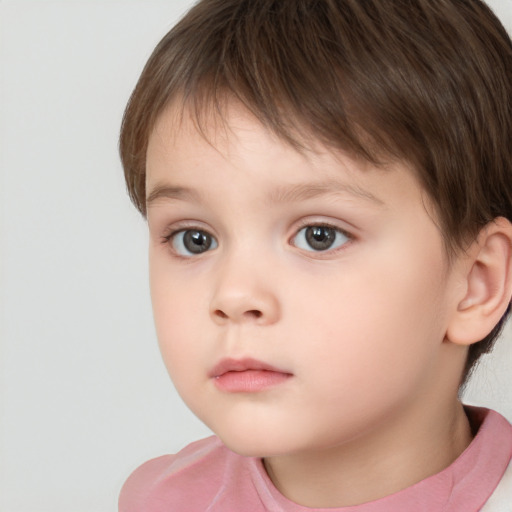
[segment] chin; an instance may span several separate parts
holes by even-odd
[[[267,452],[270,447],[262,444],[258,439],[251,438],[245,435],[234,435],[230,432],[229,434],[219,435],[218,436],[227,448],[240,455],[248,457],[261,457],[268,456]]]
[[[222,442],[232,451],[240,455],[248,457],[254,457],[261,458],[281,455],[289,451],[289,447],[284,445],[282,441],[269,436],[267,432],[260,432],[256,435],[250,432],[231,432],[227,433],[216,433]]]
[[[253,443],[249,444],[237,443],[232,443],[226,442],[221,439],[228,449],[237,454],[246,457],[264,458],[275,457],[281,455],[287,452],[280,451],[273,449],[274,447],[258,445]]]

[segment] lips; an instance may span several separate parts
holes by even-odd
[[[258,360],[250,358],[236,359],[227,358],[220,361],[212,370],[209,375],[211,377],[216,378],[228,372],[240,372],[254,370],[275,372],[282,373],[289,373],[285,371]]]
[[[209,374],[209,377],[213,379],[216,387],[223,391],[234,393],[252,393],[262,391],[279,385],[287,381],[293,375],[285,370],[280,369],[261,361],[249,358],[243,359],[223,359],[215,366]]]

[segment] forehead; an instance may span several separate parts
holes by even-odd
[[[326,139],[313,128],[313,124],[299,118],[291,110],[281,107],[274,113],[262,112],[244,104],[231,93],[221,90],[213,97],[204,91],[185,99],[182,93],[176,95],[157,117],[148,138],[148,143],[158,135],[165,137],[167,144],[171,144],[185,133],[195,137],[198,133],[210,144],[220,150],[226,151],[233,142],[244,143],[248,150],[251,145],[250,135],[256,127],[265,129],[276,140],[291,147],[304,156],[327,151],[334,153],[342,153],[358,161],[361,166],[370,163],[384,167],[393,160],[383,147],[376,143],[363,127],[350,128],[347,137],[340,137],[335,140]],[[354,140],[356,140],[359,149],[354,149]]]
[[[170,104],[158,117],[148,138],[147,159],[147,173],[151,175],[152,165],[157,157],[193,157],[197,159],[201,154],[216,152],[221,157],[234,163],[240,157],[252,154],[261,157],[263,152],[267,156],[267,160],[276,159],[274,167],[278,167],[278,154],[281,159],[285,158],[290,161],[307,161],[314,166],[317,161],[324,159],[338,160],[340,166],[345,166],[349,160],[359,171],[371,170],[375,165],[356,155],[348,153],[342,146],[335,148],[327,146],[301,125],[290,129],[290,137],[286,138],[274,133],[237,100],[230,100],[222,103],[218,107],[212,106],[198,109],[177,101]],[[384,170],[406,165],[392,161],[378,165]]]
[[[239,102],[235,100],[227,100],[216,104],[204,102],[196,104],[193,100],[181,101],[177,98],[166,107],[158,117],[148,138],[148,153],[155,144],[167,146],[171,150],[178,150],[183,149],[183,142],[188,139],[196,145],[207,145],[222,153],[227,157],[233,154],[233,150],[237,147],[246,150],[258,150],[257,144],[262,138],[253,136],[256,131],[266,131],[269,138],[275,138],[253,114]]]

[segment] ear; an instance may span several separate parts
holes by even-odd
[[[446,335],[447,339],[453,343],[461,345],[469,345],[482,340],[492,331],[506,311],[512,297],[512,224],[505,218],[499,217],[484,227],[467,252],[464,257],[463,272],[464,284],[461,295],[457,300],[457,308],[450,320]]]

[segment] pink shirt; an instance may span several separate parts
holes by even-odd
[[[175,455],[166,455],[149,461],[138,468],[128,479],[122,489],[119,501],[119,512],[126,512],[295,512],[321,511],[332,512],[478,512],[493,494],[501,480],[510,482],[510,473],[503,478],[512,457],[512,427],[505,418],[496,412],[485,409],[467,407],[473,423],[480,426],[477,434],[468,448],[445,470],[393,495],[361,505],[341,508],[313,509],[298,505],[285,498],[274,486],[265,471],[261,459],[241,456],[230,451],[214,436],[192,443]],[[500,496],[510,496],[510,507],[501,500],[499,505],[484,509],[499,512],[512,511],[512,488],[505,489],[500,485]]]

